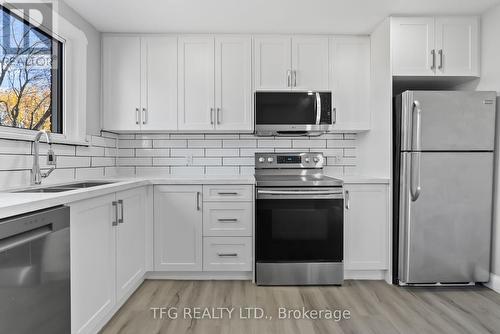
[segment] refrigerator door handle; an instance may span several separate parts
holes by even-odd
[[[416,129],[414,133],[415,137],[414,137],[412,132],[412,146],[414,152],[411,153],[410,172],[410,189],[412,201],[415,201],[419,198],[421,191],[420,166],[421,168],[421,114],[422,110],[419,101],[414,101],[412,115],[417,116],[411,118],[415,120],[416,125]],[[416,142],[413,142],[414,138]],[[416,185],[414,185],[416,180]]]

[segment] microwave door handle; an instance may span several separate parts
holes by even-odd
[[[321,120],[321,116],[322,112],[321,107],[321,97],[319,92],[317,92],[315,93],[316,97],[316,125],[319,125]]]

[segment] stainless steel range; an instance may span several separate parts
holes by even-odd
[[[257,186],[256,197],[256,284],[261,285],[310,285],[343,284],[343,198],[342,181],[324,175],[323,168],[325,157],[320,153],[255,153],[255,174]]]

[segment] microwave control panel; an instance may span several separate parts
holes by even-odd
[[[322,153],[313,153],[306,152],[304,153],[255,153],[255,169],[268,169],[273,168],[277,169],[284,168],[322,168],[324,164],[325,159]]]

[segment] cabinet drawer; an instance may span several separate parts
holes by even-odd
[[[253,186],[249,185],[207,185],[203,187],[203,200],[206,201],[252,201],[253,195]]]
[[[208,202],[203,205],[203,232],[204,236],[252,236],[252,202]]]
[[[203,252],[204,256],[203,263],[203,271],[252,271],[252,237],[205,237],[203,240]]]

